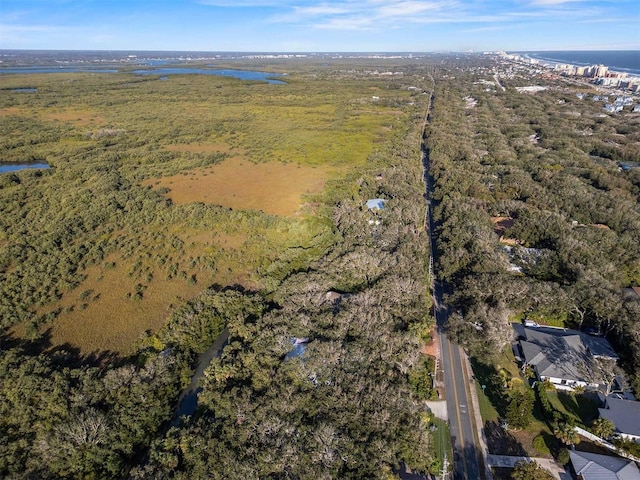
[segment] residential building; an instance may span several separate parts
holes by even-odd
[[[375,199],[371,199],[367,200],[366,205],[368,209],[374,211],[378,211],[384,209],[384,205],[385,201],[384,199],[377,198]]]
[[[518,340],[513,346],[516,357],[523,365],[532,367],[539,381],[549,381],[557,388],[563,390],[572,390],[578,387],[582,387],[593,390],[607,390],[611,379],[606,378],[598,361],[615,361],[618,357],[606,339],[589,335],[583,332],[568,329],[518,324],[512,324]]]
[[[640,472],[634,462],[623,458],[580,451],[570,450],[569,453],[573,477],[579,480],[640,480]]]
[[[598,409],[601,418],[609,419],[615,426],[617,434],[626,439],[640,443],[640,402],[632,400],[623,399],[611,395],[606,397],[600,396],[603,403],[603,407]]]

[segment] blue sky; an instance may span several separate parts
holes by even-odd
[[[640,8],[637,0],[345,0],[330,1],[309,0],[0,0],[0,49],[188,50],[207,51],[388,51],[541,50],[640,49]]]

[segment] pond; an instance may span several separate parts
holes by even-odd
[[[138,69],[131,72],[136,75],[162,75],[161,79],[166,80],[166,75],[189,74],[193,74],[225,76],[246,80],[260,81],[272,84],[285,84],[287,83],[272,77],[281,77],[285,75],[276,73],[244,70],[185,67],[159,67],[161,68]],[[67,66],[50,67],[44,66],[35,66],[31,67],[0,68],[0,74],[59,73],[126,73],[116,69],[87,67]],[[20,91],[28,91],[25,89],[20,89]]]
[[[116,73],[119,71],[115,69],[106,69],[86,67],[62,66],[35,66],[33,67],[0,68],[0,74],[21,74],[36,73],[40,74],[55,73]]]
[[[164,68],[160,68],[140,70],[134,70],[132,73],[139,75],[159,75],[192,74],[226,76],[246,80],[263,81],[272,84],[286,84],[285,82],[269,77],[279,77],[283,74],[244,70],[222,69],[195,68],[183,67],[185,68],[170,67]]]
[[[46,169],[51,168],[49,164],[42,162],[21,162],[23,163],[7,164],[0,163],[0,173],[14,172],[26,169]]]

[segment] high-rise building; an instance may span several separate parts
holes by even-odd
[[[598,77],[605,77],[608,71],[608,67],[603,65],[598,65],[595,70],[595,76]]]

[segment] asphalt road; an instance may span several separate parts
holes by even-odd
[[[461,355],[459,346],[450,342],[444,333],[439,333],[441,345],[441,355],[448,411],[449,425],[454,453],[453,466],[453,476],[455,480],[470,479],[480,479],[481,475],[478,460],[478,451],[473,427],[472,408],[471,402],[468,396],[466,387],[468,383],[464,372],[463,363],[464,359]]]
[[[434,311],[441,348],[441,367],[443,372],[449,422],[454,457],[452,463],[454,480],[478,480],[482,479],[478,458],[478,451],[473,423],[473,407],[468,394],[467,385],[469,384],[463,362],[468,361],[461,354],[459,345],[451,343],[444,332],[450,311],[444,304],[443,300],[446,287],[433,280],[433,298],[435,305]],[[437,252],[431,201],[431,193],[432,189],[431,180],[428,174],[428,152],[423,150],[423,161],[425,172],[426,199],[428,204],[425,226],[429,231],[431,246],[431,267],[437,263]],[[430,268],[431,279],[435,278],[432,269]]]

